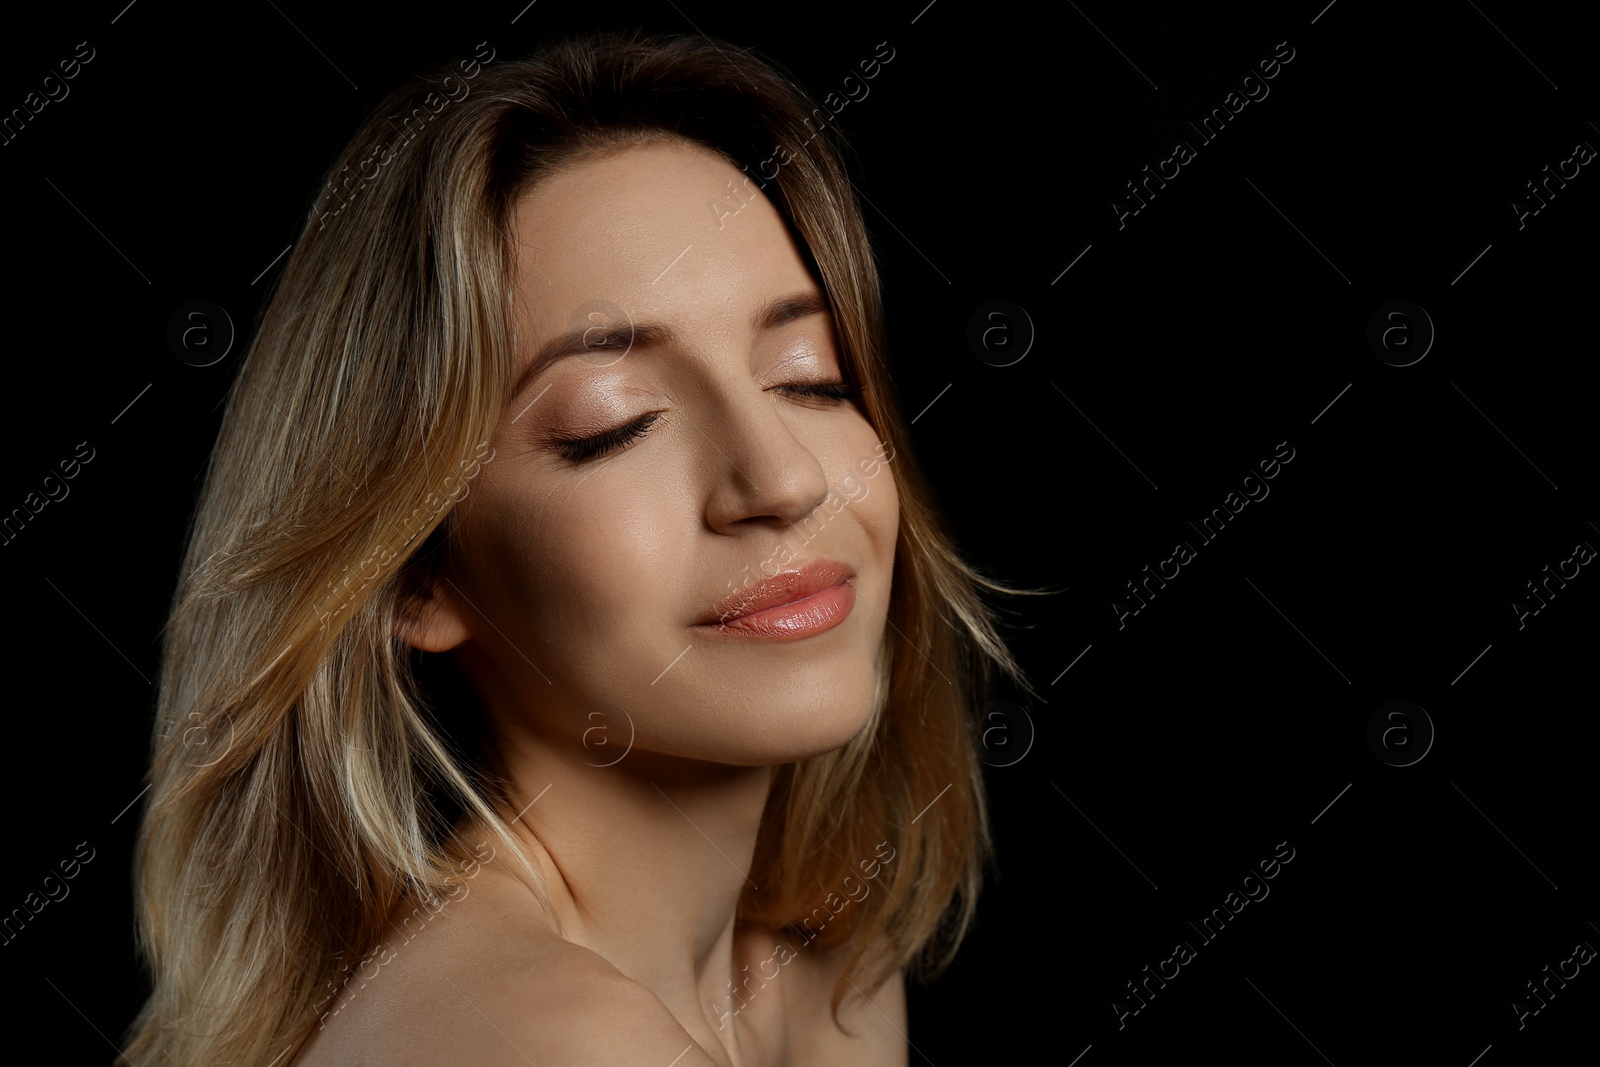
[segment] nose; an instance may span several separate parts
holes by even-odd
[[[719,533],[733,534],[756,524],[783,528],[800,521],[824,503],[829,491],[826,473],[811,443],[801,438],[780,408],[782,401],[758,391],[720,406],[718,421],[706,433],[704,443],[708,470],[714,471],[706,511],[707,523]]]

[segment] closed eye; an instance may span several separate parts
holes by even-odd
[[[841,400],[856,400],[862,395],[862,388],[858,384],[841,381],[836,382],[798,383],[773,387],[794,395]]]
[[[557,442],[557,449],[560,455],[576,466],[617,449],[646,434],[662,416],[663,412],[650,412],[619,428],[591,437]]]
[[[642,437],[652,429],[664,413],[650,412],[627,424],[605,433],[586,438],[558,441],[556,445],[559,454],[574,465],[579,465],[619,449]],[[842,381],[835,382],[795,383],[772,387],[795,396],[837,401],[858,400],[862,394],[861,385]]]

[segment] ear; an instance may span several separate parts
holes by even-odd
[[[461,609],[461,598],[440,573],[432,572],[406,583],[402,590],[396,614],[395,633],[405,643],[420,651],[434,653],[447,652],[459,646],[471,636]]]

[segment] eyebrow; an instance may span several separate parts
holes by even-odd
[[[663,323],[643,322],[619,329],[594,326],[574,329],[554,337],[542,345],[513,388],[509,398],[513,400],[545,369],[562,358],[599,351],[659,348],[675,343],[678,337],[671,327]],[[772,330],[812,315],[832,313],[825,299],[816,291],[797,291],[767,300],[757,307],[750,320],[752,333]]]

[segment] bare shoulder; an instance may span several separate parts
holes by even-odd
[[[799,1064],[827,1063],[856,1067],[901,1067],[909,1062],[907,1011],[903,970],[897,969],[873,989],[845,975],[849,946],[822,948],[792,938],[787,944],[798,944],[792,961],[797,979],[784,994],[791,1023],[788,1029],[789,1062]],[[833,992],[841,977],[846,979],[836,1022],[832,1010]],[[869,963],[886,949],[875,944],[864,957]]]
[[[422,905],[396,915],[387,939],[353,970],[323,1008],[316,1030],[294,1061],[294,1067],[355,1064],[436,1065],[470,1063],[494,1067],[523,1067],[527,1064],[670,1062],[681,1055],[677,1067],[709,1067],[711,1062],[694,1043],[656,996],[624,975],[598,954],[560,938],[538,919],[529,892],[504,873],[486,866],[466,890],[434,910]]]

